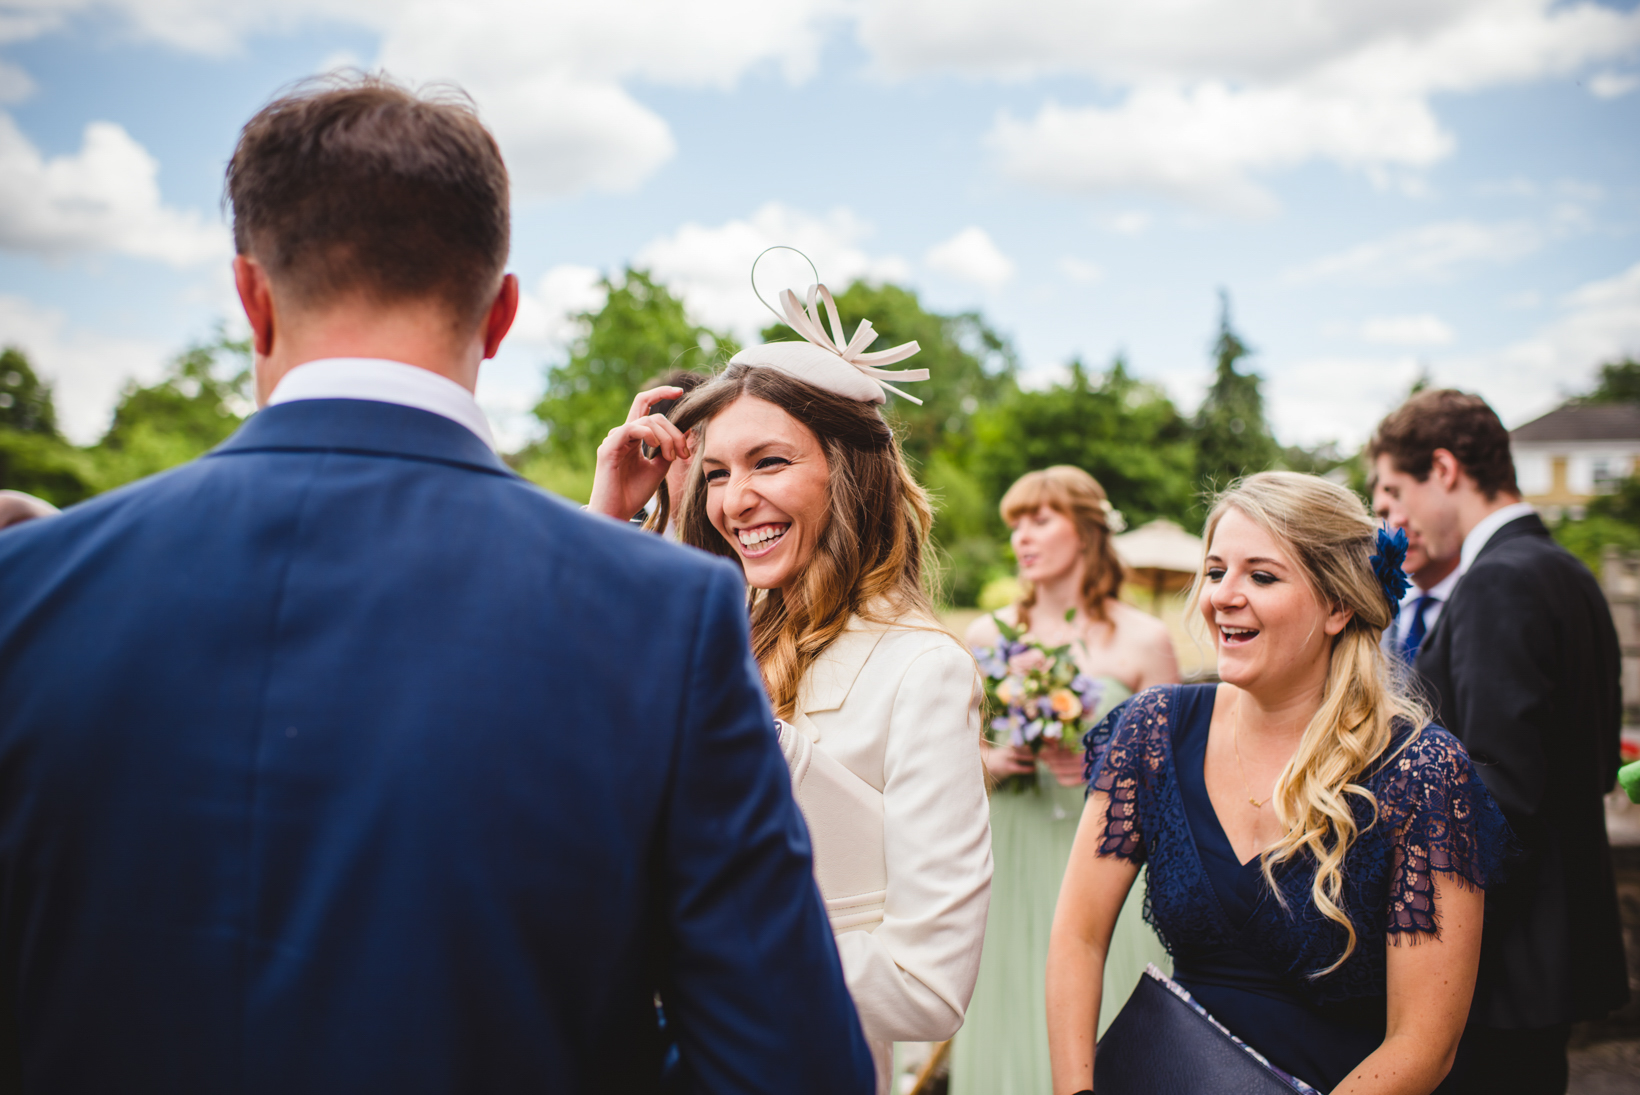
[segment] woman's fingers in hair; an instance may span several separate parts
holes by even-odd
[[[627,422],[631,423],[642,417],[649,415],[654,404],[663,400],[678,399],[685,394],[684,388],[673,386],[661,386],[638,393],[635,397],[627,417]]]
[[[658,450],[668,462],[688,458],[692,455],[689,436],[679,429],[662,414],[649,414],[631,423],[626,428],[631,434],[642,442]]]

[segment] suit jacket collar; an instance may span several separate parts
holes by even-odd
[[[278,404],[259,411],[210,455],[223,456],[262,451],[326,451],[405,457],[467,467],[492,474],[515,475],[482,440],[465,427],[438,414],[393,403],[355,399],[309,399]]]
[[[1521,516],[1498,528],[1476,554],[1477,562],[1502,543],[1525,536],[1535,536],[1549,537],[1551,534],[1539,516],[1534,513]]]

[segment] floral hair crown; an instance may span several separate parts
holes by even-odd
[[[1410,581],[1403,568],[1408,548],[1408,541],[1405,529],[1397,529],[1392,537],[1383,527],[1376,531],[1376,544],[1377,552],[1370,557],[1370,562],[1381,588],[1393,611],[1399,608],[1401,601],[1410,585]]]

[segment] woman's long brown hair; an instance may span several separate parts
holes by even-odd
[[[737,364],[687,395],[670,416],[681,431],[696,430],[696,457],[681,504],[678,527],[680,541],[738,562],[740,556],[709,521],[706,503],[706,484],[700,458],[712,419],[745,395],[776,405],[814,433],[827,459],[829,500],[827,519],[812,557],[799,580],[785,589],[749,590],[752,644],[775,714],[786,719],[794,716],[800,682],[817,657],[843,633],[852,614],[886,625],[913,614],[938,627],[925,585],[924,557],[934,515],[925,490],[912,478],[890,427],[874,405],[839,396],[771,368]],[[665,529],[672,503],[663,482],[658,506],[646,526]]]

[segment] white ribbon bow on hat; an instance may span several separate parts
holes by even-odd
[[[901,361],[919,352],[919,343],[912,341],[883,351],[863,352],[878,337],[869,320],[862,319],[852,339],[845,344],[842,340],[843,326],[831,292],[824,284],[809,286],[806,312],[791,289],[782,290],[780,300],[789,326],[811,344],[835,354],[886,390],[921,406],[923,401],[900,390],[886,381],[907,382],[928,380],[930,376],[928,369],[890,371],[879,367]],[[824,302],[831,329],[829,336],[821,321],[817,297]]]

